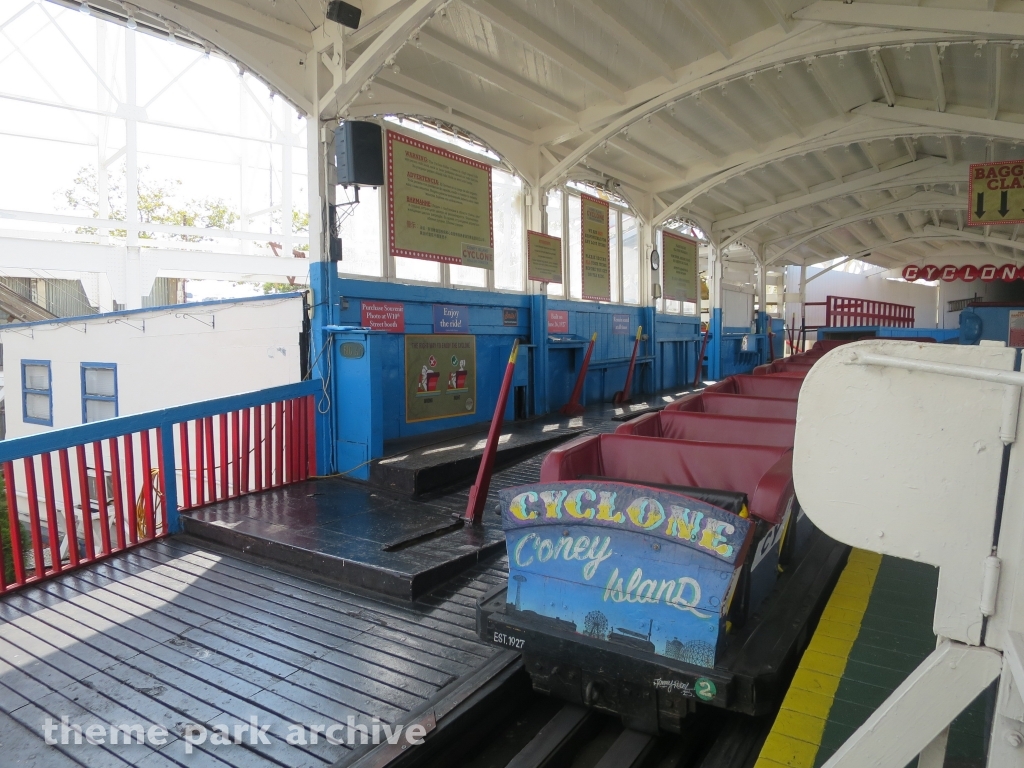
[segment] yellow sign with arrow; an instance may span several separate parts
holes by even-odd
[[[1024,224],[1024,159],[1000,162],[972,164],[970,168],[968,217],[968,226],[978,226],[996,224]]]

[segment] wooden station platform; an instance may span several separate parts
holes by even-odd
[[[433,705],[502,652],[476,639],[473,600],[504,578],[503,562],[480,566],[420,602],[403,606],[335,589],[205,545],[187,537],[175,537],[144,546],[8,596],[0,604],[0,742],[5,754],[27,756],[34,767],[94,766],[162,768],[180,764],[226,767],[326,766],[348,757],[348,744],[289,744],[289,725],[345,723],[350,715],[369,726],[374,715],[390,723],[405,721],[411,712]],[[59,725],[65,715],[72,725],[125,724],[159,725],[167,730],[167,744],[91,744],[45,745],[42,727],[48,716]],[[252,715],[271,728],[265,733],[271,744],[197,745],[190,759],[185,753],[184,727],[193,723],[202,725],[246,723]]]
[[[581,417],[550,418],[532,424],[515,448],[519,460],[493,476],[481,526],[463,525],[458,518],[465,513],[472,475],[464,476],[457,490],[411,498],[401,489],[392,490],[337,477],[312,480],[214,503],[181,514],[187,533],[299,569],[315,571],[341,587],[362,589],[404,600],[413,600],[484,559],[505,551],[505,540],[497,510],[497,490],[538,481],[541,463],[550,445],[584,433],[611,432],[620,425],[614,419],[630,409],[603,405],[588,409]],[[477,433],[447,438],[430,449],[420,446],[416,464],[421,468],[431,461],[443,472],[453,456],[472,447],[478,463]]]
[[[854,549],[797,670],[755,768],[817,768],[824,764],[873,712],[936,647],[932,627],[938,572],[932,566]],[[980,697],[951,725],[944,768],[980,768],[984,767],[988,724],[985,711],[991,691]]]

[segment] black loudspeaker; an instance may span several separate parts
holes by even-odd
[[[335,147],[337,170],[337,184],[342,185],[353,185],[379,187],[384,185],[383,131],[381,126],[375,123],[360,121],[345,121],[340,124],[335,134]]]
[[[357,29],[359,25],[361,14],[361,9],[341,0],[332,0],[328,5],[326,16],[327,19],[342,25],[353,29]]]

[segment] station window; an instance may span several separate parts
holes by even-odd
[[[81,368],[82,396],[82,409],[83,423],[89,423],[116,417],[118,413],[117,378],[116,364],[110,363],[82,363]]]
[[[29,423],[52,426],[52,382],[50,361],[34,360],[22,360],[22,385],[23,421]]]
[[[546,234],[554,237],[563,238],[563,195],[559,189],[548,192],[546,204]],[[547,296],[559,298],[564,297],[564,274],[562,283],[547,283]]]
[[[639,248],[639,223],[636,218],[627,214],[622,214],[622,272],[623,276],[622,293],[622,302],[629,304],[640,304],[639,278],[640,271]]]

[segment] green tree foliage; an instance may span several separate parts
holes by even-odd
[[[14,581],[14,570],[12,552],[12,545],[7,501],[3,477],[0,474],[0,541],[2,541],[2,548],[5,583],[9,584]],[[19,525],[21,548],[24,553],[28,539],[28,532],[24,525]]]
[[[148,167],[139,168],[138,193],[139,220],[144,223],[204,228],[226,229],[240,218],[223,200],[210,198],[192,199],[178,206],[173,201],[182,182],[177,180],[159,182],[149,178]],[[61,194],[70,210],[80,214],[84,213],[94,218],[101,218],[101,195],[95,167],[85,166],[79,170],[71,187]],[[116,221],[126,221],[127,202],[125,169],[123,165],[108,174],[106,194],[107,218]],[[169,238],[187,242],[198,242],[211,239],[198,234],[173,234]],[[85,226],[76,229],[79,234],[98,234],[97,227]],[[153,239],[157,234],[140,230],[139,239]],[[126,230],[121,229],[110,232],[113,237],[126,237]]]

